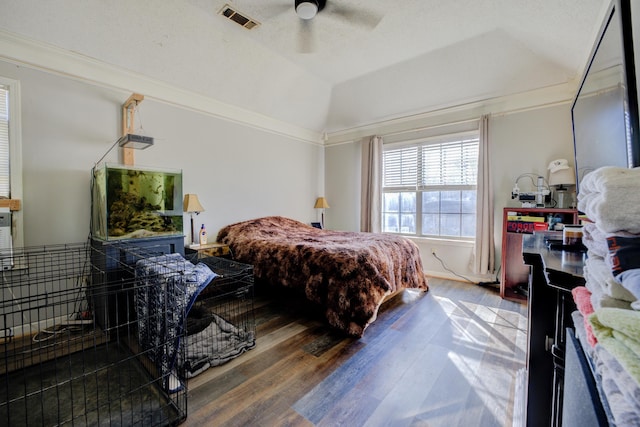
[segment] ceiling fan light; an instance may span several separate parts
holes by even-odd
[[[308,20],[314,18],[318,11],[318,5],[316,1],[301,1],[296,3],[296,12],[298,16],[302,19]]]

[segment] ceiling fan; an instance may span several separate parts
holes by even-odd
[[[294,5],[296,14],[300,19],[300,29],[298,37],[299,47],[299,51],[305,53],[313,51],[313,41],[312,22],[317,15],[326,8],[326,12],[322,15],[331,19],[341,21],[349,25],[353,25],[363,27],[367,29],[374,29],[383,17],[373,12],[341,4],[336,1],[329,2],[326,0],[295,0]]]
[[[326,0],[295,0],[295,10],[297,15],[302,19],[306,20],[313,19],[319,11],[320,12],[324,8],[326,4]]]

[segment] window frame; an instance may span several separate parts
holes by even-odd
[[[21,94],[20,81],[0,76],[0,85],[7,87],[9,92],[8,100],[9,106],[9,121],[8,125],[9,133],[9,159],[10,193],[12,199],[17,199],[21,201],[21,206],[20,210],[12,211],[12,233],[13,247],[24,247],[23,218],[23,213],[24,209],[22,173],[23,167],[22,147],[21,100]]]
[[[439,234],[424,234],[422,227],[423,210],[422,205],[422,198],[425,193],[431,191],[437,191],[441,193],[447,191],[475,191],[477,208],[477,184],[459,184],[445,185],[423,184],[416,181],[415,185],[401,185],[386,187],[384,185],[385,178],[384,173],[384,156],[383,159],[383,171],[381,179],[381,190],[382,200],[380,213],[384,230],[384,216],[386,214],[384,201],[386,193],[415,193],[415,212],[405,212],[414,214],[415,233],[389,231],[383,231],[384,233],[397,234],[415,238],[441,239],[469,242],[475,242],[475,236],[455,236]],[[424,146],[476,139],[479,148],[479,129],[465,131],[448,133],[440,135],[390,143],[383,146],[383,154],[388,151],[406,148],[418,147],[416,164],[418,169],[422,168],[422,158],[421,151]],[[400,231],[401,225],[402,207],[399,206],[398,217]],[[457,215],[461,217],[464,213],[462,207]],[[441,215],[442,211],[440,207],[437,214]],[[460,203],[464,201],[461,196]],[[477,213],[473,211],[474,218]]]

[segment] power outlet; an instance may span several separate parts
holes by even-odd
[[[436,250],[435,248],[431,248],[431,251],[432,255],[436,255]]]

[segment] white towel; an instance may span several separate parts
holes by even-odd
[[[605,262],[604,258],[593,255],[585,260],[583,272],[586,280],[592,283],[599,284],[605,294],[613,298],[625,301],[632,302],[636,300],[637,298],[617,280],[614,277],[609,267]]]
[[[594,359],[596,370],[600,377],[600,383],[606,396],[609,407],[618,426],[635,426],[640,425],[640,388],[635,380],[628,373],[615,357],[602,345],[596,345],[597,357]]]
[[[596,255],[601,257],[605,257],[608,253],[608,247],[606,238],[606,234],[599,229],[595,223],[588,222],[583,225],[583,232],[582,243],[586,246],[588,250]]]
[[[585,175],[580,184],[580,192],[591,193],[600,193],[614,189],[614,190],[631,186],[638,185],[637,181],[640,176],[640,168],[627,168],[612,166],[606,166],[597,169]]]
[[[622,300],[614,298],[606,294],[602,284],[587,279],[584,286],[592,293],[591,300],[592,305],[595,310],[602,308],[613,308],[632,309],[632,304],[628,301]]]
[[[578,196],[578,209],[586,214],[590,219],[596,223],[599,229],[607,233],[614,233],[620,231],[627,231],[633,233],[640,233],[640,179],[640,168],[631,169],[608,166],[597,169],[588,174],[582,179]]]

